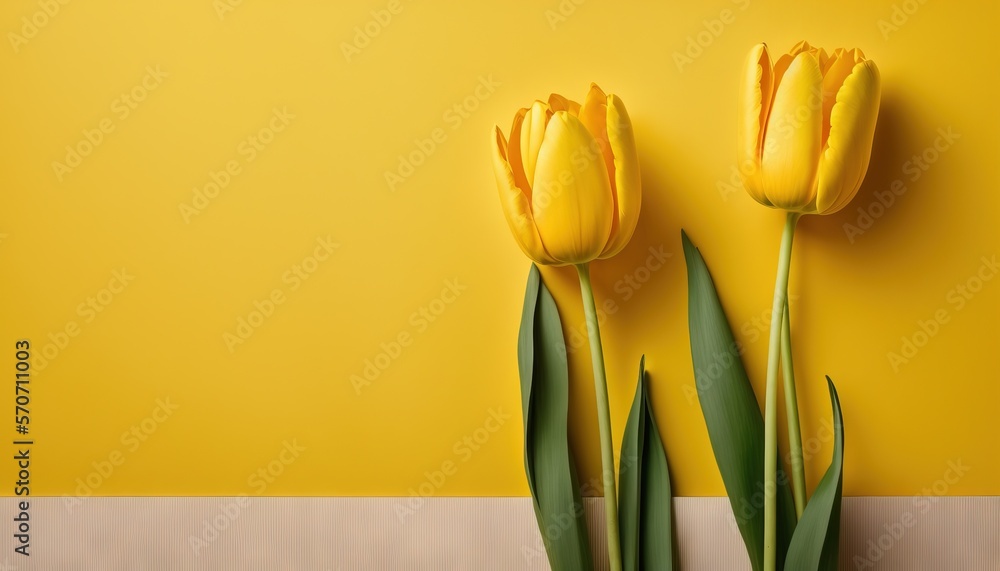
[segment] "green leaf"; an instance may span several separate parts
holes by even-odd
[[[827,376],[833,413],[834,431],[834,449],[830,466],[807,504],[790,543],[786,561],[787,566],[791,569],[806,571],[836,571],[838,567],[839,539],[843,474],[843,421],[838,394],[831,379]]]
[[[688,273],[689,325],[692,357],[697,392],[713,450],[739,529],[747,549],[753,571],[759,571],[763,568],[764,512],[764,422],[757,400],[740,358],[741,349],[734,339],[709,271],[699,251],[682,230],[682,239]],[[788,479],[778,462],[777,516],[778,568],[782,570],[784,557],[796,520]]]
[[[678,568],[676,557],[677,553],[672,520],[672,502],[668,463],[648,395],[648,382],[645,374],[643,357],[640,361],[636,392],[623,437],[619,477],[619,523],[624,571],[638,571],[644,569],[671,571]]]
[[[559,314],[553,298],[543,283],[537,267],[532,265],[527,284],[518,341],[518,363],[522,397],[522,411],[525,439],[525,469],[536,517],[552,571],[579,571],[593,568],[582,501],[576,476],[575,466],[568,440],[569,379],[565,344]]]

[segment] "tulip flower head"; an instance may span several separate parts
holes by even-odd
[[[631,122],[622,102],[615,94],[607,95],[593,83],[582,105],[556,94],[550,95],[547,102],[535,101],[530,108],[522,108],[515,115],[508,142],[499,127],[495,127],[492,139],[493,165],[504,214],[518,244],[527,256],[540,265],[580,264],[617,254],[629,241],[637,223],[641,199],[639,168]]]
[[[859,50],[836,49],[830,54],[801,41],[772,65],[766,44],[759,44],[750,51],[743,70],[739,94],[738,125],[740,175],[748,192],[760,204],[804,214],[830,214],[846,206],[858,191],[868,168],[880,97],[880,76],[876,65]]]

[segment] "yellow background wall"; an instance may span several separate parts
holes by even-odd
[[[496,195],[487,142],[494,122],[508,130],[514,110],[554,91],[580,100],[591,80],[623,98],[635,124],[645,190],[637,233],[621,256],[592,267],[599,302],[612,309],[603,324],[616,443],[620,439],[643,352],[679,495],[723,495],[693,387],[687,332],[686,281],[679,229],[685,228],[708,259],[758,393],[762,387],[768,316],[782,215],[754,204],[734,179],[736,83],[745,52],[760,40],[780,52],[803,38],[823,47],[860,46],[880,67],[885,88],[869,174],[855,202],[834,217],[807,217],[799,226],[791,279],[793,324],[810,487],[819,481],[830,455],[826,373],[839,384],[846,424],[845,494],[1000,494],[1000,386],[996,367],[1000,282],[992,265],[998,249],[996,7],[994,2],[849,1],[840,3],[729,1],[689,3],[582,1],[424,2],[96,1],[8,0],[0,7],[2,98],[0,117],[0,254],[5,280],[0,302],[2,361],[13,376],[15,340],[32,343],[31,420],[33,494],[525,495],[515,343],[528,264],[510,237]],[[546,268],[573,346],[573,444],[586,480],[597,480],[599,455],[588,357],[574,271]],[[893,362],[906,337],[922,345],[907,363]],[[875,206],[897,178],[907,187],[888,207]],[[929,339],[920,336],[920,322],[946,320]],[[651,249],[670,254],[660,266]]]

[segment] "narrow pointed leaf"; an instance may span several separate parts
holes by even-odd
[[[838,394],[831,379],[826,377],[829,388],[833,414],[834,430],[834,448],[830,466],[807,504],[790,543],[786,561],[787,568],[805,571],[836,571],[838,567],[839,539],[843,475],[843,456],[844,448],[843,421]]]
[[[748,552],[753,571],[759,571],[763,568],[764,512],[764,423],[760,408],[740,357],[740,346],[735,342],[708,268],[699,251],[682,230],[682,239],[688,275],[689,319],[690,341],[697,393],[716,460],[734,515]],[[788,479],[778,465],[777,516],[778,568],[783,569],[784,557],[796,520]]]
[[[640,548],[640,569],[659,569],[671,571],[679,568],[675,532],[673,524],[672,497],[669,469],[664,445],[652,409],[647,380],[643,385],[644,398],[647,415],[647,443],[644,447],[643,464],[643,483]]]
[[[638,469],[643,453],[643,447],[645,443],[645,408],[643,400],[644,356],[640,363],[640,371],[634,399],[626,424],[621,447],[619,467],[619,528],[623,567],[623,571],[637,571],[639,567],[640,498],[642,491],[642,470]]]
[[[582,501],[576,478],[575,467],[568,440],[568,392],[569,380],[565,345],[560,318],[554,300],[542,281],[537,267],[532,265],[527,284],[518,341],[518,364],[522,396],[522,411],[525,439],[525,470],[536,516],[551,568],[555,571],[585,571],[593,568]]]
[[[647,569],[670,571],[677,569],[677,553],[673,526],[671,489],[666,454],[653,414],[648,392],[648,381],[644,373],[644,356],[640,361],[636,393],[627,422],[621,450],[619,505],[619,521],[624,571],[637,571]]]

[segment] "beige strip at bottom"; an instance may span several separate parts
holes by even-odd
[[[300,571],[407,570],[543,570],[548,568],[529,498],[379,498],[203,497],[63,498],[1,498],[0,536],[4,537],[0,571],[58,571],[293,570]],[[846,497],[842,506],[841,570],[1000,570],[1000,497]],[[676,498],[675,506],[682,571],[721,571],[750,569],[747,558],[726,498]],[[598,560],[605,560],[602,499],[585,499],[591,539]],[[21,501],[28,501],[27,514],[22,513]]]

